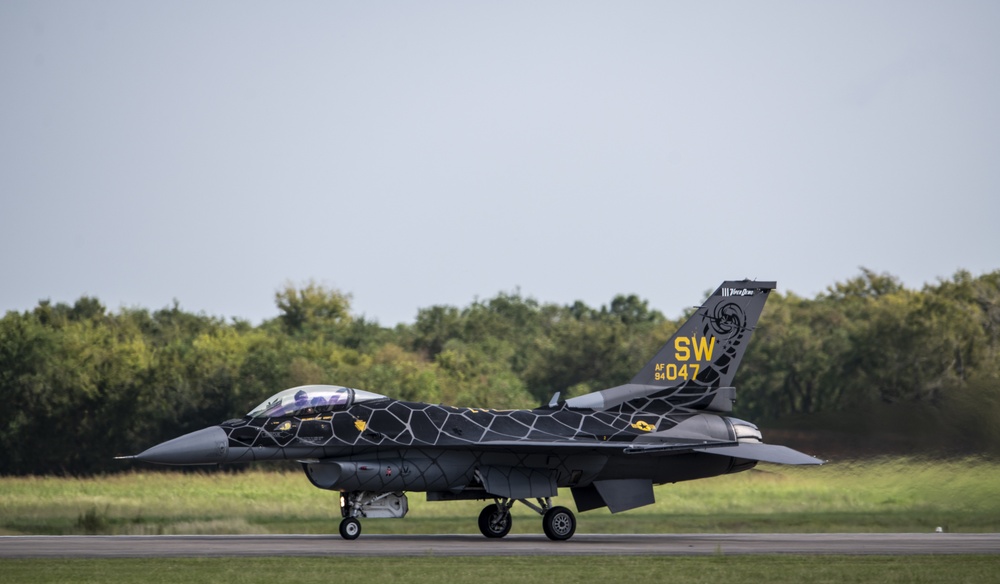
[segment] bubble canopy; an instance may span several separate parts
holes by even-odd
[[[265,418],[308,415],[345,408],[358,403],[382,399],[388,399],[383,395],[356,389],[339,386],[321,385],[308,385],[288,389],[275,394],[250,411],[246,416],[253,418]]]

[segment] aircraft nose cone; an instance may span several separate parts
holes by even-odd
[[[228,437],[225,431],[219,426],[213,426],[187,434],[152,447],[135,456],[135,459],[152,463],[176,465],[216,464],[224,461],[228,448]]]

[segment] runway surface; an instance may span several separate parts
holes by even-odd
[[[773,554],[847,554],[870,555],[967,554],[1000,554],[1000,534],[942,533],[912,534],[850,534],[727,534],[615,535],[579,534],[566,542],[553,542],[541,535],[512,535],[500,540],[490,540],[478,535],[363,535],[356,541],[347,541],[335,535],[156,536],[0,536],[0,558],[115,558],[293,556],[435,556],[648,555]]]

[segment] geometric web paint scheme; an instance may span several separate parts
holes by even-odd
[[[528,410],[492,410],[400,401],[374,392],[332,385],[306,386],[280,391],[245,416],[164,442],[130,458],[162,464],[212,464],[287,459],[300,461],[308,478],[316,487],[339,492],[343,518],[340,535],[352,540],[361,533],[360,518],[403,517],[409,509],[405,491],[427,492],[428,500],[493,499],[479,516],[479,528],[486,537],[504,537],[511,528],[510,506],[519,501],[543,515],[543,531],[553,540],[566,540],[574,534],[577,520],[571,510],[550,504],[558,488],[570,488],[579,512],[607,506],[614,513],[654,503],[652,485],[703,478],[747,470],[762,461],[783,464],[821,464],[820,460],[782,446],[765,444],[756,425],[729,416],[736,393],[732,382],[774,282],[725,281],[628,383]]]

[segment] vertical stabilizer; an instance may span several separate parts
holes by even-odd
[[[567,406],[600,409],[608,409],[630,401],[635,409],[651,409],[662,410],[676,408],[730,412],[735,395],[732,382],[770,291],[776,288],[777,283],[743,280],[723,282],[628,384],[567,400]]]
[[[732,385],[733,378],[745,352],[753,330],[761,314],[769,292],[776,288],[776,282],[726,281],[717,289],[708,298],[631,381],[632,384],[651,385],[665,387],[694,382],[701,386],[714,387],[727,387]]]

